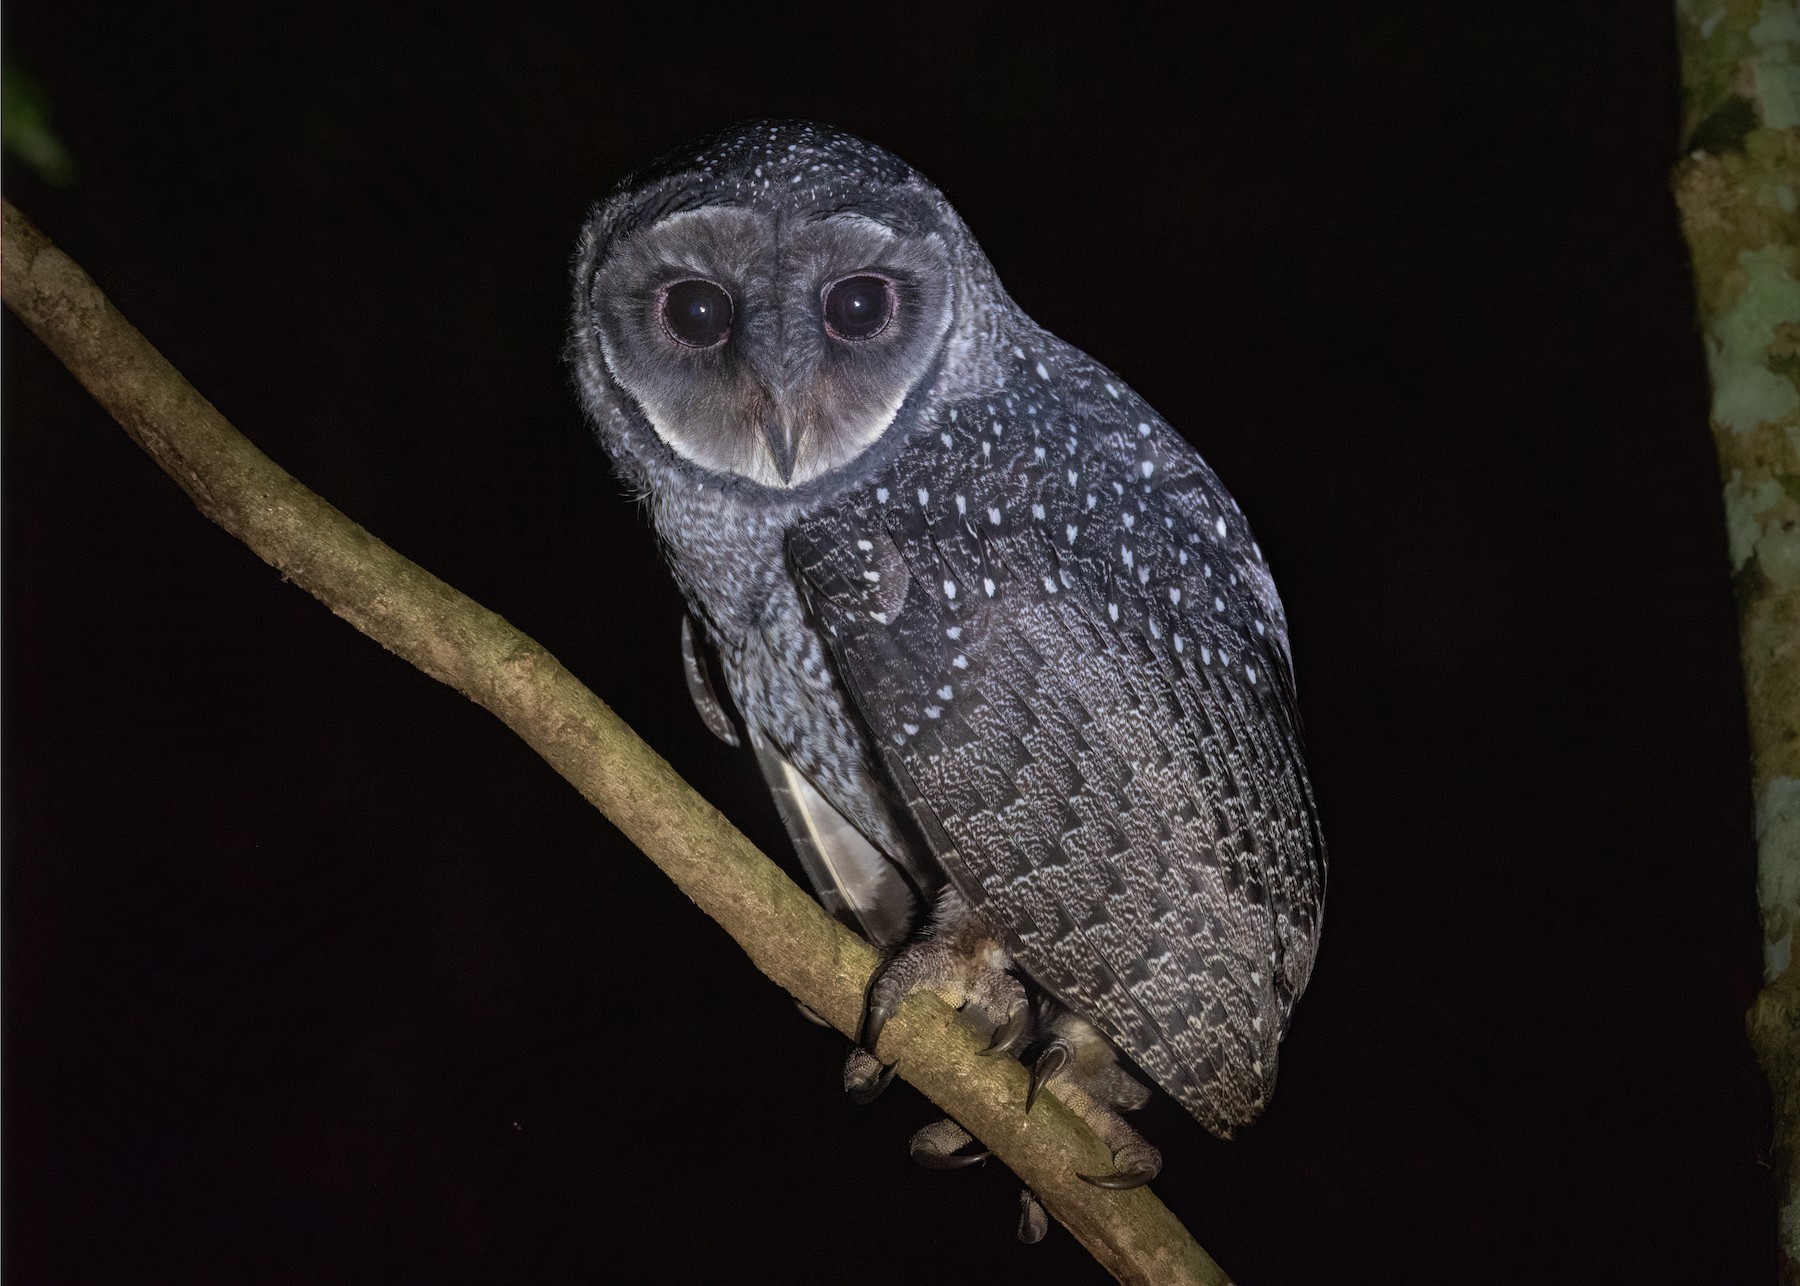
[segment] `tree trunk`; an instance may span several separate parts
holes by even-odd
[[[1749,1033],[1772,1090],[1775,1130],[1771,1158],[1778,1189],[1783,1282],[1800,1283],[1800,999],[1800,969],[1794,968],[1794,930],[1800,923],[1800,213],[1800,16],[1791,4],[1760,0],[1677,0],[1684,93],[1682,158],[1674,171],[1674,189],[1691,255],[1713,392],[1710,426],[1720,461],[1749,718],[1760,902],[1764,935],[1765,985],[1747,1016]]]

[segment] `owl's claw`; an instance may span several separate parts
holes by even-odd
[[[886,976],[886,970],[871,985],[858,1040],[859,1047],[873,1056],[885,1025],[897,1010],[903,995],[897,988],[883,986]]]
[[[1160,1151],[1140,1140],[1115,1155],[1116,1173],[1096,1176],[1078,1173],[1077,1177],[1096,1187],[1111,1190],[1126,1190],[1144,1186],[1158,1177],[1161,1167]]]
[[[796,999],[794,1003],[800,1015],[810,1023],[817,1026],[829,1028],[833,1025],[810,1007]]]
[[[979,1052],[985,1057],[1009,1055],[1027,1040],[1031,1033],[1031,1013],[1028,1005],[1020,1005],[994,1033],[989,1045]]]
[[[853,1050],[845,1065],[844,1078],[846,1093],[853,1103],[866,1105],[876,1100],[890,1085],[897,1071],[897,1064],[884,1064],[861,1048]]]
[[[962,1169],[985,1162],[992,1154],[985,1147],[973,1153],[959,1150],[978,1141],[953,1120],[946,1118],[922,1127],[913,1135],[909,1145],[909,1153],[914,1161],[924,1168],[936,1170]]]
[[[1067,1066],[1073,1055],[1073,1048],[1067,1040],[1058,1038],[1046,1047],[1034,1063],[1024,1111],[1029,1114],[1041,1090],[1047,1081]]]

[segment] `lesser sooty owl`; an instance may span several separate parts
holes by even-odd
[[[1008,296],[962,220],[932,184],[882,148],[815,123],[755,122],[703,140],[631,175],[590,213],[575,260],[570,358],[584,407],[623,479],[647,501],[668,563],[692,611],[681,633],[688,684],[709,727],[730,742],[740,735],[712,677],[717,671],[823,905],[885,953],[845,1082],[858,1098],[873,1097],[892,1072],[875,1058],[884,1022],[913,988],[931,988],[1033,1066],[1032,1097],[1046,1084],[1114,1149],[1102,1186],[1130,1187],[1155,1177],[1161,1158],[1118,1114],[1147,1099],[1146,1075],[1220,1137],[1257,1118],[1274,1087],[1278,1047],[1315,961],[1326,861],[1302,753],[1283,607],[1243,514],[1201,457],[1113,372],[1039,328]],[[914,1136],[914,1157],[944,1167],[981,1158],[968,1134],[943,1121]],[[1043,1229],[1027,1197],[1022,1236]]]

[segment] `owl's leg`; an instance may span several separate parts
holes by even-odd
[[[948,886],[938,896],[925,929],[879,969],[870,986],[859,1043],[846,1066],[846,1088],[857,1101],[870,1101],[893,1075],[875,1056],[881,1033],[904,999],[915,991],[927,990],[961,1011],[991,1036],[988,1054],[1009,1053],[1029,1040],[1032,1015],[1023,983],[1008,970],[1010,960],[996,933]]]
[[[1078,1175],[1085,1181],[1101,1188],[1122,1189],[1144,1186],[1160,1174],[1161,1153],[1124,1120],[1120,1110],[1135,1110],[1146,1102],[1150,1092],[1123,1069],[1111,1044],[1089,1024],[1064,1011],[1049,1022],[1051,1037],[1034,1064],[1026,1111],[1047,1084],[1068,1108],[1083,1119],[1113,1153],[1115,1172],[1109,1175]]]

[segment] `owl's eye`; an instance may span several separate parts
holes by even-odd
[[[728,333],[733,314],[731,297],[720,286],[705,280],[691,279],[674,283],[665,289],[662,310],[664,323],[671,336],[683,345],[699,348],[709,348],[721,343]]]
[[[886,328],[894,312],[894,296],[890,283],[881,277],[864,275],[845,278],[830,285],[825,291],[823,303],[824,320],[829,333],[840,340],[857,341],[872,338]]]

